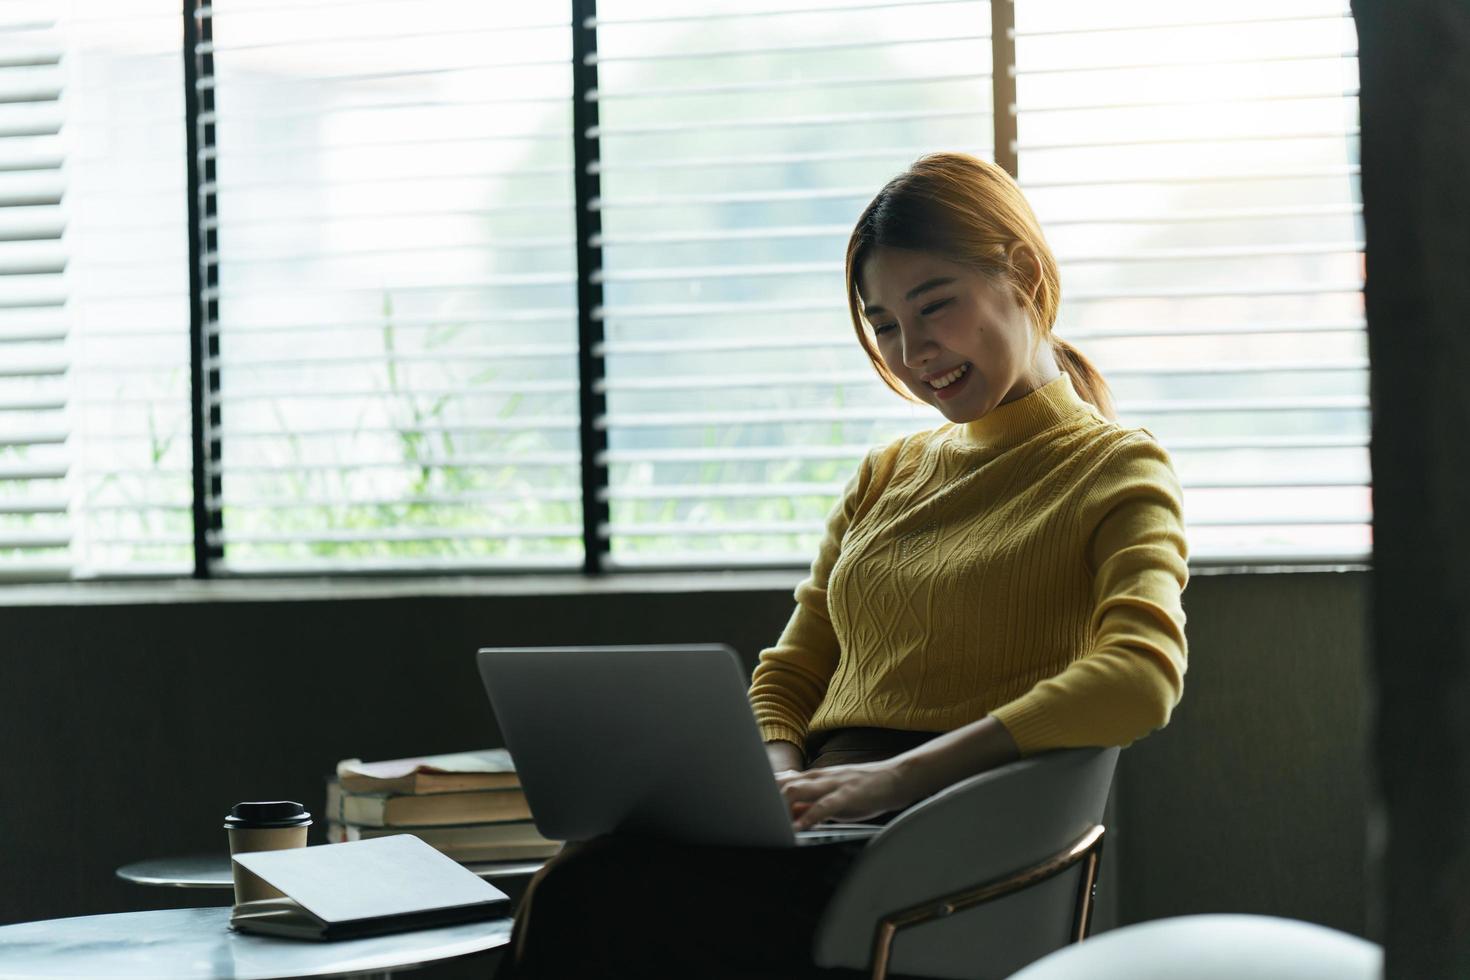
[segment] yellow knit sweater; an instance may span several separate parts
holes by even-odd
[[[835,508],[809,577],[796,590],[797,609],[776,645],[761,653],[749,694],[764,738],[804,743],[810,733],[859,725],[942,733],[991,714],[1005,725],[1024,755],[1055,747],[1126,744],[1165,724],[1181,694],[1187,655],[1181,594],[1188,577],[1180,489],[1167,455],[1146,430],[1122,428],[1079,398],[1066,375],[965,425],[947,424],[870,451]]]

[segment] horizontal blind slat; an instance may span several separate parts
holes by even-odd
[[[831,151],[811,151],[807,150],[760,154],[734,153],[717,156],[690,156],[649,158],[645,156],[633,161],[621,162],[615,155],[610,163],[604,158],[589,163],[589,171],[600,174],[643,173],[652,170],[688,171],[702,169],[736,170],[794,163],[850,162],[892,159],[896,166],[902,166],[928,151],[924,147],[900,148],[863,146]],[[954,145],[954,151],[982,155],[985,148],[980,146]],[[700,234],[718,234],[738,231],[738,229],[700,229]],[[632,232],[620,231],[619,237],[626,237]],[[844,235],[852,229],[845,227],[841,230]]]
[[[1176,60],[1154,60],[1146,62],[1116,62],[1098,65],[1077,65],[1051,68],[1017,67],[1014,73],[1018,78],[1041,75],[1071,74],[1116,71],[1155,71],[1160,69],[1184,67],[1193,68],[1328,61],[1356,58],[1356,48],[1350,48],[1341,51],[1328,53],[1258,56],[1230,56],[1198,57]]]
[[[531,500],[580,501],[580,491],[573,488],[537,488],[522,493],[502,492],[464,492],[453,494],[429,494],[365,497],[328,497],[315,495],[287,498],[256,495],[246,498],[227,497],[211,499],[206,506],[213,510],[276,510],[327,509],[348,510],[361,507],[472,507],[485,504],[522,503]]]
[[[468,362],[574,357],[577,349],[570,345],[545,344],[497,348],[461,347],[435,352],[395,352],[391,354],[327,355],[280,357],[246,357],[235,355],[225,358],[206,358],[206,370],[230,370],[324,366],[378,365],[390,362],[406,364],[460,364]]]
[[[639,428],[656,427],[681,428],[716,425],[763,425],[811,422],[851,422],[912,419],[911,413],[902,409],[865,409],[814,409],[799,411],[780,410],[735,412],[639,413],[610,415],[598,420],[599,427],[620,427]],[[1233,399],[1156,399],[1121,402],[1118,407],[1120,414],[1140,414],[1144,415],[1188,413],[1212,414],[1236,412],[1359,411],[1368,409],[1368,400],[1365,396],[1305,396],[1293,398]]]
[[[546,556],[534,554],[517,554],[511,557],[496,558],[479,555],[454,555],[430,558],[407,556],[384,558],[362,555],[338,559],[324,559],[314,556],[284,561],[278,558],[245,557],[227,558],[218,565],[220,572],[231,575],[259,575],[275,577],[285,575],[341,575],[441,573],[470,574],[480,571],[518,571],[531,570],[568,571],[580,568],[581,556]]]
[[[563,525],[559,526],[542,526],[479,528],[423,528],[411,530],[382,529],[367,531],[335,531],[315,529],[295,534],[260,534],[228,531],[220,536],[211,535],[211,542],[227,546],[231,544],[290,544],[314,542],[351,543],[450,541],[507,538],[576,538],[581,536],[581,525]]]
[[[1015,29],[1015,38],[1051,37],[1084,34],[1089,36],[1110,33],[1163,30],[1198,29],[1213,29],[1224,26],[1274,25],[1287,22],[1352,22],[1351,13],[1345,10],[1340,12],[1318,13],[1292,13],[1262,16],[1215,18],[1115,25],[1097,24],[1068,29]]]
[[[1183,376],[1255,375],[1288,373],[1306,375],[1324,373],[1357,373],[1369,370],[1366,358],[1351,361],[1333,362],[1308,361],[1281,363],[1264,362],[1220,363],[1205,365],[1183,364],[1161,367],[1108,366],[1105,377],[1169,378]],[[694,374],[679,378],[653,377],[622,377],[597,383],[596,390],[608,392],[631,391],[723,390],[738,388],[764,388],[774,386],[803,386],[812,384],[811,373],[772,373],[744,375]],[[851,372],[823,372],[822,382],[836,387],[854,385],[881,386],[877,372],[866,370]]]
[[[817,126],[865,126],[946,119],[990,117],[991,111],[977,108],[960,110],[937,109],[933,110],[853,113],[836,113],[814,116],[793,116],[713,121],[706,123],[692,123],[646,124],[634,126],[611,126],[601,125],[589,128],[587,135],[594,138],[620,137],[690,132],[718,128],[721,132],[746,129],[772,129],[792,127],[803,128]]]
[[[67,500],[61,499],[29,501],[0,498],[0,515],[19,516],[27,516],[49,514],[65,515],[68,510]]]
[[[877,10],[959,5],[981,6],[982,0],[882,0],[871,3],[846,3],[830,6],[808,6],[770,7],[722,11],[717,9],[688,14],[660,14],[632,17],[623,16],[610,18],[602,15],[584,22],[583,29],[607,26],[629,26],[689,22],[717,22],[721,20],[763,18],[790,15],[820,14],[828,16]]]
[[[882,40],[823,41],[793,44],[773,44],[752,48],[710,48],[695,50],[682,50],[630,55],[610,55],[600,52],[588,55],[586,59],[588,64],[598,64],[682,60],[703,60],[719,58],[800,54],[805,55],[836,51],[864,50],[900,46],[916,46],[960,42],[989,42],[989,35],[957,33],[944,37],[929,37],[893,38]]]
[[[601,454],[598,463],[608,465],[622,465],[663,462],[667,463],[744,462],[755,460],[846,460],[855,462],[861,459],[873,448],[869,445],[831,445],[819,446],[796,444],[786,444],[777,446],[734,447],[717,449],[691,448],[626,450],[622,449],[611,449]]]
[[[1277,335],[1359,332],[1365,328],[1362,320],[1331,320],[1327,321],[1300,321],[1288,323],[1182,324],[1173,323],[1158,326],[1086,328],[1060,325],[1054,331],[1065,340],[1087,340],[1212,336]],[[855,342],[850,333],[805,336],[668,339],[650,341],[606,340],[594,349],[595,356],[618,356],[640,354],[713,352],[750,350],[823,349],[850,350]]]
[[[71,545],[70,534],[34,531],[26,532],[0,528],[0,549],[49,549],[66,548]],[[6,563],[0,561],[0,569],[4,568]]]
[[[621,88],[612,93],[591,89],[584,96],[587,100],[606,103],[634,99],[640,99],[739,94],[749,95],[793,91],[810,91],[817,88],[827,89],[878,86],[888,87],[892,86],[984,81],[992,77],[986,73],[960,73],[908,75],[904,76],[861,76],[804,77],[793,79],[772,79],[760,81],[673,87]]]
[[[1126,139],[1066,140],[1027,142],[1018,142],[1015,147],[1020,151],[1041,151],[1172,145],[1181,144],[1203,144],[1214,145],[1247,142],[1336,139],[1355,139],[1361,134],[1355,126],[1308,131],[1294,131],[1283,133],[1255,133],[1209,134],[1193,136],[1155,136]]]
[[[1285,245],[1256,248],[1233,246],[1167,249],[1133,252],[1083,254],[1071,255],[1062,252],[1055,257],[1061,266],[1085,263],[1181,261],[1234,259],[1249,260],[1283,256],[1345,254],[1363,251],[1362,242],[1334,242],[1330,243]],[[728,278],[763,278],[793,276],[841,276],[842,266],[828,263],[786,263],[767,265],[741,265],[694,267],[651,267],[621,270],[595,270],[590,277],[593,283],[649,282]]]
[[[64,463],[31,463],[0,460],[0,480],[34,480],[65,479],[69,471],[68,465]]]
[[[1300,93],[1284,92],[1227,97],[1198,97],[1133,99],[1116,101],[1073,102],[1054,104],[1032,104],[1017,107],[1016,114],[1031,116],[1047,113],[1178,107],[1206,107],[1243,106],[1298,101],[1342,100],[1355,99],[1359,94],[1356,86]]]
[[[579,456],[572,452],[520,452],[496,454],[468,454],[451,458],[431,457],[421,460],[405,459],[383,460],[361,459],[340,463],[308,463],[274,464],[241,463],[229,467],[230,472],[238,476],[303,473],[349,473],[361,470],[403,469],[417,471],[424,467],[438,468],[454,466],[465,467],[558,467],[579,465]]]

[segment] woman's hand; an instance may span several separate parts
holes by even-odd
[[[792,813],[794,831],[806,830],[825,820],[857,822],[906,807],[926,794],[893,759],[875,762],[841,765],[795,773],[778,773],[776,779],[782,795]]]
[[[805,830],[824,820],[859,821],[904,808],[964,778],[1012,762],[1020,757],[1018,746],[1003,724],[990,715],[941,735],[911,750],[882,761],[811,769],[804,772],[776,772],[776,782],[792,814],[794,830]]]

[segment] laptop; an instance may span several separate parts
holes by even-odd
[[[553,840],[581,840],[616,831],[701,844],[779,848],[867,839],[883,828],[873,824],[825,824],[797,834],[778,788],[748,700],[748,683],[736,652],[723,645],[485,648],[477,653],[479,671],[539,833]]]

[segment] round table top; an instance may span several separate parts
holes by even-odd
[[[57,977],[120,978],[169,977],[173,980],[274,980],[285,977],[320,977],[406,968],[501,947],[509,942],[512,920],[508,917],[352,940],[316,942],[237,933],[228,928],[230,907],[129,912],[28,922],[0,927],[0,980],[34,980]]]
[[[231,861],[229,855],[197,855],[193,856],[167,857],[132,863],[116,869],[117,877],[140,885],[229,889],[233,888]],[[488,880],[505,877],[530,876],[544,865],[544,859],[530,860],[467,864],[467,869]]]

